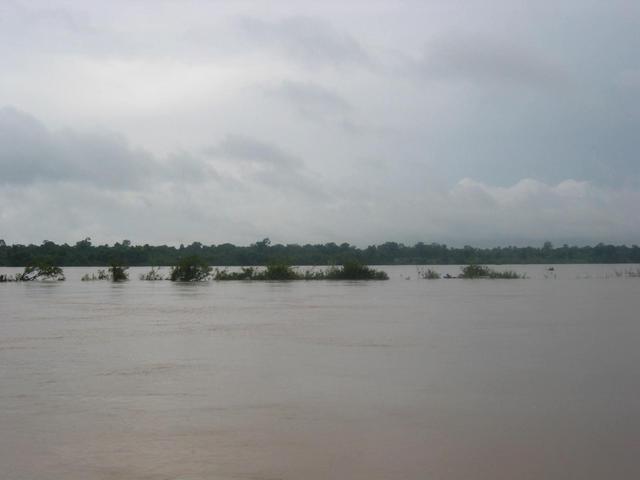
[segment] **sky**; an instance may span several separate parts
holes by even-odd
[[[360,246],[389,241],[446,243],[453,246],[540,245],[547,239],[555,244],[640,243],[640,2],[609,0],[521,1],[517,0],[277,1],[110,0],[42,1],[0,0],[0,237],[8,243],[74,242],[90,236],[95,244],[122,241],[156,244],[249,244],[268,236],[274,243],[348,242]]]

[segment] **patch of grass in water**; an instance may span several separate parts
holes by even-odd
[[[497,271],[483,265],[470,264],[462,268],[462,272],[458,278],[469,279],[478,279],[482,278],[493,279],[521,279],[526,278],[526,274],[518,274],[517,272],[509,270],[505,271]]]

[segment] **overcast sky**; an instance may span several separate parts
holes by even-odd
[[[360,246],[387,241],[485,245],[560,243],[640,243],[640,4],[637,0],[495,1],[203,1],[116,0],[36,1],[0,0],[0,237],[9,243],[74,242],[89,235],[97,244],[131,239],[135,243],[252,243],[267,236],[279,243],[350,242]]]

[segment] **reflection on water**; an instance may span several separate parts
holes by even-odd
[[[636,478],[640,473],[636,453],[640,440],[640,348],[640,279],[611,276],[617,266],[556,266],[555,278],[545,278],[545,266],[507,267],[531,276],[526,280],[418,280],[415,267],[388,267],[390,282],[236,282],[189,285],[133,280],[125,284],[78,281],[89,269],[65,269],[66,283],[0,284],[0,464],[3,478],[13,479],[426,479],[569,479]],[[458,273],[458,267],[437,267],[441,273]],[[147,269],[132,269],[132,279]]]

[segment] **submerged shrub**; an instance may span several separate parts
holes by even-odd
[[[286,263],[281,262],[279,263],[272,263],[267,265],[266,269],[255,273],[252,279],[261,280],[297,280],[305,278],[302,275],[295,271],[293,267]]]
[[[140,274],[139,279],[145,281],[156,281],[163,280],[166,278],[161,274],[159,272],[159,268],[157,267],[152,267],[152,268],[148,273],[144,274]]]
[[[221,270],[216,269],[213,278],[217,280],[331,280],[385,280],[389,278],[385,272],[375,270],[358,262],[347,262],[341,267],[332,266],[325,270],[307,270],[302,274],[289,264],[282,262],[269,264],[263,270],[259,270],[252,267],[243,267],[240,272],[230,272],[225,269]]]
[[[97,274],[91,273],[93,274],[86,274],[80,279],[83,281],[107,280],[110,280],[110,276],[107,270],[102,269],[98,269]]]
[[[303,274],[304,281],[305,280],[325,280],[326,278],[326,272],[323,270],[316,270],[312,269],[310,270],[306,270]]]
[[[18,281],[32,281],[38,279],[52,279],[60,281],[64,281],[65,279],[62,268],[54,265],[49,262],[39,262],[39,263],[25,267],[24,272],[16,275],[15,280]]]
[[[215,281],[216,280],[250,280],[254,278],[255,270],[253,267],[242,267],[240,272],[229,272],[225,269],[222,270],[216,269],[213,277]]]
[[[495,279],[521,279],[526,278],[526,274],[519,274],[514,271],[495,271],[491,270],[488,278]]]
[[[108,270],[110,278],[113,282],[117,282],[124,281],[128,280],[128,274],[126,271],[128,268],[128,266],[124,266],[116,263],[112,263]]]
[[[357,261],[347,261],[340,267],[330,267],[325,274],[325,279],[352,280],[388,280],[388,275],[383,271],[379,271],[365,265]]]
[[[526,275],[521,275],[513,271],[496,271],[486,266],[480,265],[473,264],[462,267],[462,272],[459,278],[470,279],[484,278],[495,279],[517,279],[526,278]]]
[[[625,274],[629,277],[640,277],[640,268],[636,268],[635,270],[631,269],[629,269],[625,270]]]
[[[460,278],[474,279],[475,278],[488,278],[490,270],[487,266],[473,264],[462,267],[462,272]]]
[[[169,279],[172,281],[189,282],[194,282],[207,280],[211,271],[211,268],[206,262],[196,255],[192,255],[181,259],[176,265],[172,267]]]
[[[434,270],[428,268],[426,269],[418,269],[418,275],[423,279],[440,279],[441,275],[437,272]]]

